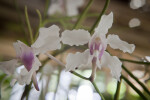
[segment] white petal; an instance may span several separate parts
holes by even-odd
[[[71,31],[69,30],[64,30],[66,31],[62,32],[62,36],[61,39],[64,44],[67,44],[71,46],[76,45],[76,46],[83,45],[87,43],[88,43],[88,42],[90,38],[90,33],[88,31],[81,29],[77,30],[73,30]]]
[[[21,69],[21,70],[20,74],[17,75],[17,79],[16,79],[19,84],[22,85],[26,84],[30,84],[32,75],[33,73],[30,72],[32,71],[28,72],[26,68],[25,68]]]
[[[101,69],[101,63],[99,59],[97,57],[96,63],[97,67]]]
[[[74,69],[76,68],[80,68],[82,66],[86,65],[90,62],[91,58],[90,60],[90,54],[89,50],[87,50],[82,53],[78,52],[74,54],[70,53],[68,55],[66,61],[66,71],[76,70]]]
[[[28,72],[26,68],[21,69],[21,72],[16,75],[16,79],[20,85],[29,84],[30,84],[32,77],[33,73],[37,71],[39,68],[40,65],[41,67],[41,64],[37,57],[36,56],[31,70]]]
[[[78,13],[78,8],[83,5],[84,1],[85,0],[68,0],[66,1],[67,15],[69,16],[73,16],[78,15],[79,11]]]
[[[17,59],[13,59],[13,60],[2,62],[0,62],[0,69],[5,73],[9,75],[15,74],[14,73],[15,71],[18,66],[18,64],[17,66],[18,60]]]
[[[111,28],[113,21],[113,13],[112,12],[108,15],[103,15],[100,21],[100,23],[99,23],[97,28],[95,29],[95,33],[100,34],[106,35],[104,34],[108,33],[108,29]]]
[[[60,1],[53,1],[55,2],[50,2],[52,3],[48,9],[48,15],[52,15],[56,13],[64,13],[64,10],[59,2]]]
[[[34,54],[32,48],[28,46],[22,42],[20,41],[16,41],[18,42],[13,43],[15,50],[16,48],[16,52],[17,58],[23,63],[21,64],[25,65],[25,67],[29,70],[30,70],[32,66],[32,62],[34,58]]]
[[[96,57],[96,64],[98,68],[101,68],[101,64],[99,58],[99,51],[96,50],[92,56],[94,56],[91,58]]]
[[[122,62],[118,59],[119,58],[115,56],[111,56],[108,52],[105,51],[102,57],[101,61],[102,67],[106,67],[110,68],[112,76],[118,80],[119,82],[120,80],[121,73],[122,69],[121,66],[122,66]]]
[[[114,49],[119,49],[123,51],[124,52],[132,53],[134,51],[135,47],[135,45],[133,44],[128,44],[127,42],[120,40],[121,39],[117,36],[119,35],[108,35],[107,40],[107,41],[111,48],[112,47]]]
[[[15,48],[17,58],[18,57],[20,57],[22,53],[20,46],[18,42],[14,42],[16,43],[13,43],[14,48]]]
[[[53,50],[60,49],[61,47],[59,33],[60,30],[58,26],[54,25],[48,28],[40,28],[39,35],[39,36],[33,45],[31,46],[34,50],[35,54],[44,53],[48,51]]]
[[[36,73],[35,71],[32,75],[32,78],[34,86],[37,91],[39,91],[38,81],[37,80]]]
[[[20,57],[20,59],[22,55],[26,52],[32,52],[32,48],[28,46],[22,42],[18,40],[17,42],[13,43],[14,49],[15,47],[17,57]]]

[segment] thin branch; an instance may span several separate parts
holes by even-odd
[[[56,62],[62,66],[65,67],[65,64],[60,61],[53,56],[48,53],[46,53],[44,54],[48,56],[48,57]]]
[[[120,88],[121,88],[122,76],[120,79],[120,83],[118,80],[117,85],[116,93],[114,97],[114,100],[119,100]]]
[[[59,71],[58,72],[57,78],[58,76],[57,81],[56,85],[57,83],[56,87],[53,99],[54,100],[56,99],[56,95],[57,93],[60,80],[61,72],[61,67],[58,67]]]
[[[32,82],[28,85],[26,85],[23,93],[21,97],[21,100],[25,100],[24,99],[26,96],[26,100],[28,100],[28,98],[30,91],[32,83]]]
[[[121,75],[122,79],[124,79],[128,84],[129,86],[130,84],[131,88],[135,90],[140,96],[143,100],[148,100],[139,89],[136,88],[127,78],[122,75],[122,77]]]
[[[87,78],[79,74],[74,71],[70,71],[71,73],[83,79],[88,80],[90,79],[88,78]]]
[[[83,20],[85,16],[88,11],[94,0],[90,0],[87,5],[86,7],[78,19],[73,29],[77,29],[80,24]]]
[[[39,19],[39,23],[37,31],[35,35],[34,41],[35,40],[36,40],[39,34],[39,30],[42,25],[42,16],[39,10],[37,9],[36,11],[38,15]]]
[[[81,16],[77,15],[75,16],[71,16],[57,17],[58,18],[54,17],[49,18],[51,19],[46,19],[43,21],[43,25],[46,25],[47,23],[54,22],[59,22],[61,20],[70,20],[74,18],[79,18]],[[87,13],[85,17],[87,18],[90,17],[96,17],[100,15],[97,13],[89,13],[88,14]]]
[[[150,62],[137,61],[127,59],[119,58],[122,62],[123,61],[134,63],[139,64],[150,65]]]
[[[26,21],[28,28],[30,36],[31,44],[34,42],[33,39],[33,35],[30,23],[28,15],[27,6],[25,6],[25,13]]]
[[[135,82],[138,82],[146,92],[150,95],[150,93],[146,86],[141,82],[139,81],[137,77],[135,77],[123,64],[122,67],[130,76],[131,77],[137,81]]]
[[[49,6],[51,2],[51,0],[46,0],[46,2],[44,12],[44,20],[46,18]]]
[[[94,81],[90,82],[92,83],[95,89],[101,97],[102,100],[106,100],[105,99],[101,93],[100,92],[95,82]]]
[[[90,78],[87,78],[79,74],[74,71],[70,71],[71,73],[81,78],[89,81],[92,83],[96,90],[99,94],[101,96],[102,100],[106,100],[104,98],[97,87],[94,81],[93,80],[92,82]],[[62,66],[65,67],[65,64],[64,64],[53,56],[47,53],[45,53],[48,57],[52,59]]]

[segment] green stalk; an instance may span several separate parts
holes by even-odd
[[[150,93],[146,86],[141,82],[139,81],[137,77],[135,77],[123,64],[122,67],[130,76],[131,77],[135,80],[141,85],[145,92],[146,91],[150,96]]]
[[[140,96],[143,100],[148,100],[139,89],[136,88],[127,78],[122,75],[122,77],[121,75],[122,79],[124,79],[128,84],[129,85],[133,88],[131,89],[134,89]]]
[[[122,76],[120,79],[120,83],[118,80],[117,85],[116,93],[114,97],[114,100],[119,100],[120,88],[121,88]]]
[[[104,7],[98,18],[95,22],[90,31],[91,35],[94,31],[94,30],[100,21],[102,16],[105,12],[109,4],[110,0],[106,0]]]
[[[102,100],[106,100],[104,98],[98,89],[95,83],[94,84],[94,80],[93,82],[90,78],[87,78],[79,74],[74,71],[70,71],[71,73],[83,79],[90,81],[92,83],[96,90],[99,94],[101,96]],[[65,64],[64,64],[53,56],[48,54],[49,53],[45,53],[45,55],[46,55],[53,60],[62,66],[65,67]]]
[[[25,6],[25,13],[26,21],[28,28],[30,36],[31,44],[33,43],[33,35],[30,23],[27,10],[27,6]]]
[[[60,20],[60,24],[62,25],[64,29],[67,29],[67,23],[66,23],[62,20]]]
[[[39,10],[37,9],[36,11],[38,15],[39,19],[39,25],[36,33],[35,36],[34,40],[36,40],[39,34],[39,29],[42,25],[42,16]]]
[[[146,62],[138,61],[131,60],[120,58],[118,58],[122,61],[124,61],[134,63],[139,64],[150,65],[150,62]]]
[[[51,2],[51,0],[46,0],[46,2],[44,12],[44,20],[46,18],[49,6]]]
[[[57,99],[56,98],[56,93],[57,93],[60,80],[61,72],[61,68],[62,67],[58,66],[58,70],[59,68],[57,77],[57,81],[56,85],[57,83],[55,90],[53,100]]]
[[[61,20],[70,20],[74,18],[79,18],[81,16],[77,15],[75,16],[68,16],[60,17],[56,18],[52,17],[50,19],[46,19],[43,21],[43,25],[46,25],[47,23],[54,22],[59,22]],[[96,17],[100,15],[97,13],[92,13],[90,14],[86,14],[85,18],[86,16],[86,18],[91,17]]]
[[[22,93],[21,100],[24,100],[26,96],[26,100],[28,100],[29,95],[31,88],[32,83],[30,83],[30,84],[25,86],[24,92]]]
[[[101,93],[100,92],[95,82],[94,81],[90,82],[92,83],[95,89],[101,97],[102,100],[106,100],[105,99]]]
[[[70,71],[71,73],[83,79],[88,80],[90,79],[88,78],[87,78],[79,74],[74,71]]]
[[[105,100],[103,96],[100,92],[95,82],[93,81],[89,78],[87,78],[79,74],[74,71],[70,71],[71,73],[83,79],[90,81],[93,85],[95,89],[102,99],[103,100]]]
[[[78,19],[73,29],[77,29],[80,24],[83,20],[85,16],[88,11],[94,0],[90,0],[87,5],[83,12]]]

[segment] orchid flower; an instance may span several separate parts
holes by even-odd
[[[51,3],[51,4],[48,10],[48,14],[51,15],[56,14],[54,13],[59,13],[64,14],[64,13],[68,16],[73,16],[78,15],[78,8],[82,6],[84,2],[84,0],[52,0]]]
[[[16,58],[12,60],[3,62],[0,62],[0,69],[4,72],[9,75],[13,75],[14,77],[11,84],[13,85],[17,80],[20,85],[29,84],[31,81],[31,77],[33,80],[34,85],[36,89],[36,90],[40,90],[39,89],[37,82],[36,75],[36,71],[40,68],[38,67],[42,65],[41,64],[39,60],[36,56],[37,55],[41,53],[46,53],[48,51],[53,50],[60,49],[61,45],[60,43],[59,30],[60,30],[58,26],[54,25],[48,28],[40,28],[39,32],[39,36],[35,42],[35,43],[30,46],[32,47],[28,47],[27,45],[20,41],[13,43],[13,45],[16,51]],[[21,66],[19,65],[24,65],[24,67],[25,68],[21,69],[20,73],[19,73],[15,71],[17,67]]]
[[[124,52],[132,53],[134,51],[135,47],[136,46],[132,44],[128,44],[127,42],[120,40],[120,39],[117,35],[111,34],[107,36],[105,35],[108,33],[108,29],[110,29],[112,25],[113,21],[113,14],[112,12],[108,15],[103,15],[100,22],[95,30],[94,34],[91,37],[89,32],[85,30],[81,29],[77,30],[71,30],[73,31],[67,30],[62,33],[62,35],[61,39],[64,44],[67,44],[71,46],[74,45],[78,46],[79,45],[83,45],[87,43],[88,43],[88,45],[89,49],[86,50],[82,53],[78,52],[74,54],[70,53],[71,54],[68,54],[66,61],[66,70],[68,71],[75,70],[77,66],[79,69],[81,66],[85,66],[91,63],[99,68],[103,67],[107,67],[110,68],[112,76],[119,80],[121,73],[122,67],[121,69],[122,62],[116,56],[112,56],[107,52],[105,51],[107,47],[108,43],[113,49],[119,49],[123,51]]]

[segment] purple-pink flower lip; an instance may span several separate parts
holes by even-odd
[[[101,39],[98,37],[96,37],[92,42],[90,45],[90,54],[93,55],[94,51],[97,50],[99,51],[101,43]]]
[[[28,71],[30,71],[31,70],[34,59],[34,57],[33,52],[24,52],[21,58],[22,60],[22,62],[25,66]]]

